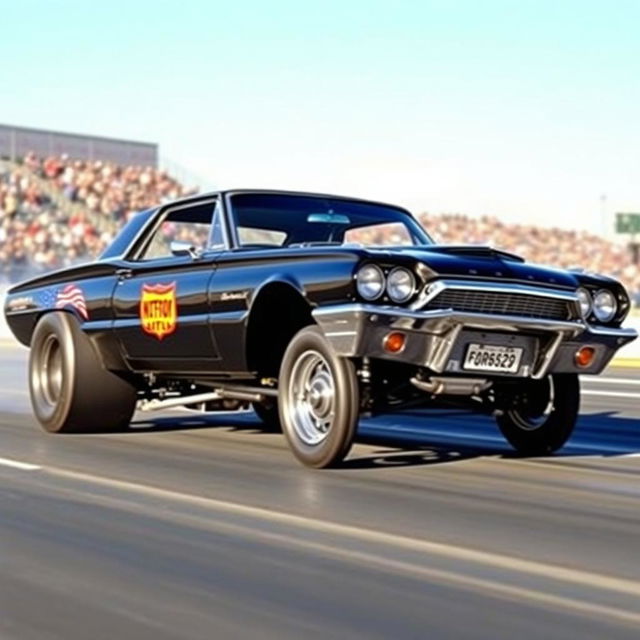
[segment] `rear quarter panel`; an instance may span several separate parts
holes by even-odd
[[[92,340],[97,347],[105,365],[109,368],[117,369],[122,367],[119,351],[112,337],[111,327],[113,316],[111,308],[111,299],[115,283],[115,265],[98,262],[49,274],[16,286],[10,289],[5,300],[4,311],[8,325],[14,335],[23,344],[29,347],[33,332],[38,321],[44,314],[56,311],[62,311],[73,315],[82,329]]]

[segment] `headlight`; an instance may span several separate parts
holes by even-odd
[[[587,290],[583,288],[579,288],[576,292],[579,301],[581,317],[586,319],[590,315],[592,308],[592,299],[590,294]]]
[[[385,278],[381,269],[377,265],[370,264],[362,267],[357,273],[356,280],[357,290],[360,296],[367,300],[374,300],[383,294],[385,287]]]
[[[593,313],[600,322],[607,322],[613,319],[617,310],[617,303],[613,293],[605,289],[600,289],[595,295],[593,299]]]
[[[415,290],[415,279],[412,273],[408,270],[402,267],[397,267],[392,270],[388,276],[386,289],[390,299],[394,302],[399,303],[406,302],[413,294]]]

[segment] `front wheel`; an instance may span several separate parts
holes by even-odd
[[[257,416],[263,424],[263,428],[267,431],[274,432],[279,432],[281,429],[279,414],[278,404],[277,400],[269,399],[264,403],[252,402],[252,407]]]
[[[532,456],[547,455],[556,451],[565,444],[573,432],[579,411],[580,397],[579,380],[577,374],[551,374],[540,380],[532,380],[527,382],[520,388],[512,406],[497,418],[498,427],[506,439],[521,455]]]
[[[355,436],[359,413],[359,391],[355,367],[350,360],[337,356],[318,327],[310,326],[302,329],[294,336],[286,351],[281,365],[279,381],[279,403],[280,420],[284,434],[295,456],[306,466],[324,468],[338,465],[348,454]]]

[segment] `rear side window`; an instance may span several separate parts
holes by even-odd
[[[195,248],[203,251],[209,248],[212,229],[212,220],[216,202],[209,202],[204,204],[176,209],[169,211],[153,231],[136,259],[146,261],[166,258],[172,256],[171,243],[176,242],[186,243]]]

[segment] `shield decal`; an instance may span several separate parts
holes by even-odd
[[[176,282],[168,284],[143,284],[141,294],[139,312],[143,331],[161,340],[166,336],[174,332],[176,328],[177,320]]]

